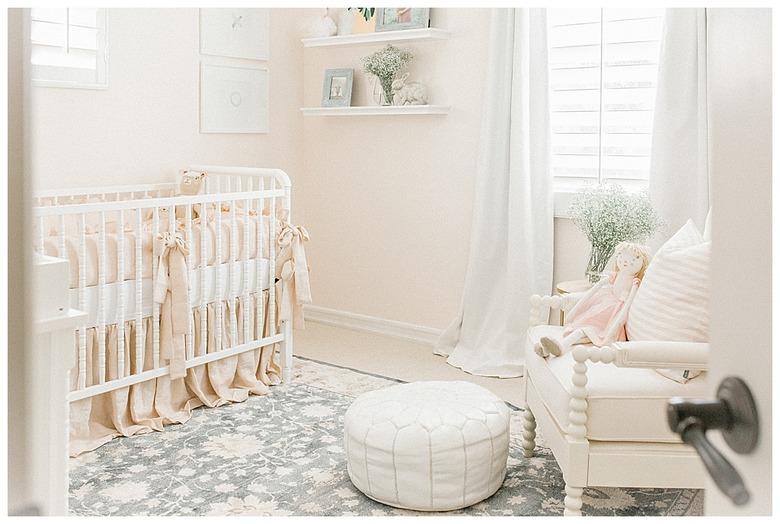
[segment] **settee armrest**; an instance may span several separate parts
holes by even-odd
[[[663,368],[704,370],[708,369],[709,353],[709,343],[658,341],[627,341],[614,343],[610,346],[615,350],[614,364],[619,367],[648,368]]]
[[[529,298],[530,306],[530,315],[529,326],[533,326],[547,324],[550,316],[551,312],[556,310],[566,312],[572,308],[586,292],[579,292],[562,295],[533,295]]]

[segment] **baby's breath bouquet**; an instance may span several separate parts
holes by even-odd
[[[652,206],[647,192],[629,193],[620,186],[611,184],[588,186],[578,193],[571,206],[570,213],[575,224],[586,236],[591,244],[591,254],[586,274],[591,283],[598,281],[617,244],[626,241],[642,243],[651,237],[662,225],[662,221]]]
[[[397,48],[391,45],[387,45],[386,47],[362,59],[365,72],[375,75],[379,81],[384,95],[384,100],[386,105],[391,105],[393,100],[393,94],[391,89],[393,81],[396,76],[414,56],[411,52]]]

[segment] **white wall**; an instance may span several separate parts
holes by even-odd
[[[105,90],[92,90],[34,87],[32,108],[33,138],[32,177],[37,187],[50,188],[154,182],[172,179],[178,170],[193,162],[282,167],[294,178],[300,173],[301,159],[300,149],[301,121],[298,115],[302,81],[301,66],[302,53],[297,30],[299,10],[274,10],[271,15],[270,54],[270,134],[199,134],[199,29],[197,9],[110,9],[109,14],[109,87]]]
[[[298,218],[303,217],[312,237],[308,247],[314,300],[320,306],[443,329],[457,313],[465,275],[471,229],[471,214],[488,47],[489,11],[485,9],[434,9],[432,25],[452,31],[449,40],[404,44],[416,54],[410,69],[412,78],[430,85],[431,103],[452,105],[451,113],[445,116],[308,117],[304,118],[305,170],[298,186],[303,202],[299,201]],[[326,68],[350,67],[355,69],[353,104],[372,104],[368,77],[361,69],[360,58],[378,49],[376,45],[363,46],[310,48],[304,52],[304,106],[320,106],[323,73]],[[568,220],[556,219],[555,280],[582,279],[587,258],[587,242]]]

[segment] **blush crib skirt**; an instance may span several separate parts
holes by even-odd
[[[229,403],[245,401],[250,395],[266,395],[269,391],[269,385],[281,383],[282,372],[276,354],[276,343],[187,369],[185,378],[171,379],[168,375],[79,400],[70,403],[70,455],[75,456],[94,449],[119,436],[129,436],[164,430],[165,425],[185,422],[191,418],[193,409],[203,406],[216,407]],[[221,332],[222,348],[230,348],[244,343],[244,319],[249,319],[249,342],[269,335],[269,291],[263,291],[263,315],[262,326],[258,326],[254,300],[248,301],[249,315],[244,315],[242,302],[228,300],[207,304],[206,341],[207,354],[218,351],[215,335]],[[136,358],[136,320],[125,321],[124,351],[125,376],[153,369],[153,318],[145,317],[142,321],[145,353],[142,370],[133,369],[140,360]],[[105,345],[106,381],[121,378],[118,374],[118,324],[109,324],[105,330]],[[99,329],[87,328],[86,385],[98,384],[99,368]],[[200,308],[192,308],[195,348],[201,347],[202,326]],[[70,374],[71,390],[78,388],[78,372],[75,368]],[[76,331],[74,349],[78,356],[80,334]],[[216,329],[216,318],[221,318],[222,329]],[[231,322],[237,322],[238,330],[230,330]],[[232,340],[231,333],[235,333],[237,340]]]

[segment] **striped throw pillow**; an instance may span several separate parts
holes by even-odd
[[[689,221],[661,247],[651,261],[629,311],[626,328],[628,340],[654,341],[708,342],[709,338],[709,274],[711,243],[705,240],[693,222]],[[664,369],[663,375],[678,381],[684,382],[700,373],[691,371],[670,372]]]

